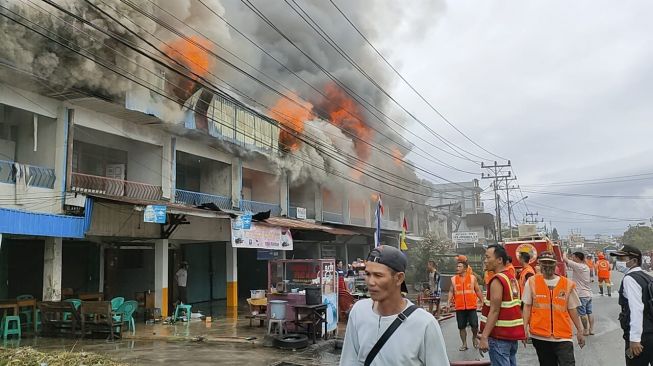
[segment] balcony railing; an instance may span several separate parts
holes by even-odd
[[[134,182],[111,178],[77,173],[72,173],[71,191],[82,193],[93,193],[119,197],[126,197],[138,199],[156,201],[162,198],[162,187],[144,183]]]
[[[279,204],[267,203],[248,200],[240,200],[240,209],[243,211],[255,213],[269,211],[271,211],[271,216],[279,216],[281,212],[281,208]]]
[[[297,207],[295,206],[290,206],[289,208],[288,217],[295,218],[297,218]],[[315,219],[315,210],[312,208],[306,208],[306,219]]]
[[[229,210],[232,209],[232,201],[230,197],[209,194],[191,191],[176,189],[175,194],[175,198],[176,202],[181,203],[190,204],[188,205],[198,206],[203,204],[212,203],[221,209]]]
[[[325,211],[322,212],[323,218],[322,216],[322,221],[326,222],[339,223],[344,223],[344,215],[341,213],[336,213]]]
[[[18,170],[22,170],[25,176],[25,183],[29,186],[53,189],[56,177],[55,174],[54,169],[6,161],[0,160],[0,183],[16,184],[16,177]]]
[[[350,217],[350,224],[356,226],[364,226],[362,227],[368,226],[365,218],[362,218]]]

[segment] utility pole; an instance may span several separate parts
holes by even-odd
[[[511,187],[510,185],[510,181],[516,181],[517,177],[515,176],[511,178],[504,178],[506,186],[505,188],[506,192],[506,197],[508,214],[509,228],[510,237],[512,237],[512,209],[510,199],[510,191],[512,190],[519,189],[519,186],[514,187],[516,186]]]
[[[498,242],[502,240],[501,227],[501,222],[499,194],[498,195],[499,183],[498,185],[500,179],[509,178],[511,177],[511,172],[509,171],[506,173],[502,173],[502,168],[511,168],[511,162],[509,161],[505,164],[498,164],[495,160],[492,165],[481,162],[481,169],[487,169],[488,173],[482,173],[481,179],[493,179],[493,187],[495,200],[496,220],[496,237]]]
[[[532,213],[528,212],[527,214],[526,212],[526,223],[529,224],[536,224],[539,222],[544,222],[544,219],[542,218],[534,218],[540,214],[538,212]],[[530,220],[529,218],[530,216]]]

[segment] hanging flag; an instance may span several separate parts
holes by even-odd
[[[377,206],[375,212],[375,232],[374,239],[375,247],[376,247],[380,246],[381,240],[381,219],[384,212],[384,210],[380,194],[378,195],[378,199]]]
[[[408,228],[407,221],[405,217],[403,219],[401,236],[400,243],[400,248],[403,252],[404,251],[408,250],[408,247],[406,243],[406,235]]]

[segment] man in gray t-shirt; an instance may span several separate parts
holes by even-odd
[[[405,255],[396,248],[383,245],[371,251],[366,262],[366,282],[371,298],[356,302],[349,315],[340,362],[340,366],[354,366],[363,365],[373,347],[399,315],[413,304],[401,296],[400,289],[404,279],[407,262]],[[372,362],[372,366],[391,365],[414,366],[448,366],[449,362],[442,333],[439,325],[433,316],[419,307],[405,319],[380,350]]]
[[[572,272],[571,278],[576,284],[576,289],[581,302],[581,304],[577,309],[578,315],[580,316],[584,329],[584,335],[587,336],[593,334],[592,298],[591,281],[590,273],[591,271],[585,260],[585,255],[581,252],[573,252],[571,260],[565,255],[564,261]]]

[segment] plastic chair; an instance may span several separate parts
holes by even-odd
[[[26,320],[26,324],[29,326],[32,322],[32,316],[33,312],[32,308],[26,308],[24,307],[19,310],[19,315],[24,315]],[[35,298],[31,295],[26,294],[24,295],[20,295],[15,298],[18,300],[22,300],[31,299]]]
[[[120,306],[125,302],[124,297],[113,297],[115,298],[111,299],[111,307],[112,311],[117,311]]]
[[[135,334],[135,324],[133,316],[134,312],[138,309],[138,302],[131,300],[125,302],[119,307],[114,316],[114,320],[120,322],[124,323],[128,323],[128,330],[132,330],[132,334]]]
[[[179,315],[180,311],[184,311],[186,315],[187,321],[190,322],[191,314],[191,305],[180,303],[176,308],[173,320],[176,321],[180,318]]]
[[[6,340],[9,335],[18,335],[19,340],[21,337],[21,331],[20,316],[5,316],[2,323],[3,327],[3,339]],[[13,324],[15,327],[10,326]]]
[[[82,300],[78,299],[66,299],[65,302],[69,302],[73,303],[75,310],[79,310],[80,305],[81,307]],[[64,315],[63,320],[67,321],[70,320],[71,314],[67,312],[68,313],[64,313]]]

